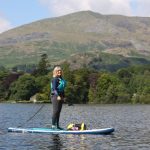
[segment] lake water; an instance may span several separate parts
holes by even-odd
[[[110,135],[56,135],[32,133],[13,133],[7,132],[7,127],[16,127],[21,125],[23,127],[45,127],[51,124],[51,118],[52,104],[45,104],[41,111],[33,118],[29,122],[25,122],[36,113],[40,108],[43,104],[9,104],[1,103],[0,106],[0,150],[78,150],[76,149],[83,150],[150,150],[150,105],[76,105],[72,106],[64,105],[62,111],[60,121],[62,127],[66,127],[71,122],[77,123],[84,122],[89,129],[96,128],[102,128],[111,127],[115,128],[115,132]]]

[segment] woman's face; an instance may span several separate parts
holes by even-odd
[[[62,70],[57,70],[57,76],[61,76],[62,74]]]

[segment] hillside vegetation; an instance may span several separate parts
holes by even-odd
[[[107,67],[111,64],[119,64],[123,66],[128,66],[132,64],[145,64],[149,63],[150,57],[150,18],[146,17],[130,17],[118,15],[104,15],[89,11],[83,11],[55,18],[49,18],[21,26],[3,33],[1,34],[0,39],[0,65],[2,66],[11,67],[22,64],[37,64],[40,58],[41,54],[47,54],[51,64],[59,63],[68,60],[74,67],[78,67],[80,64],[79,59],[84,60],[82,65],[89,65],[90,67],[101,68],[102,65]]]
[[[70,105],[76,103],[98,103],[102,104],[107,103],[111,104],[114,103],[131,103],[150,104],[150,65],[138,66],[131,67],[119,69],[114,73],[99,71],[93,71],[86,67],[78,69],[72,70],[68,63],[63,63],[61,67],[63,68],[64,78],[67,82],[67,85],[65,90],[65,94],[66,102]],[[6,69],[0,72],[0,101],[26,102],[33,102],[33,100],[37,102],[50,102],[50,83],[52,79],[52,71],[48,70],[48,63],[47,56],[43,55],[38,65],[38,67],[33,73],[17,72],[12,72]]]

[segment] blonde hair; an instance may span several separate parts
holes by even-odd
[[[53,71],[53,77],[56,77],[57,75],[57,71],[61,70],[62,71],[61,67],[60,66],[56,66]]]

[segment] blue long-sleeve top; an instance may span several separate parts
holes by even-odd
[[[65,96],[64,91],[66,85],[66,81],[61,77],[54,77],[51,82],[51,94],[54,95],[59,96],[63,96],[64,97]]]

